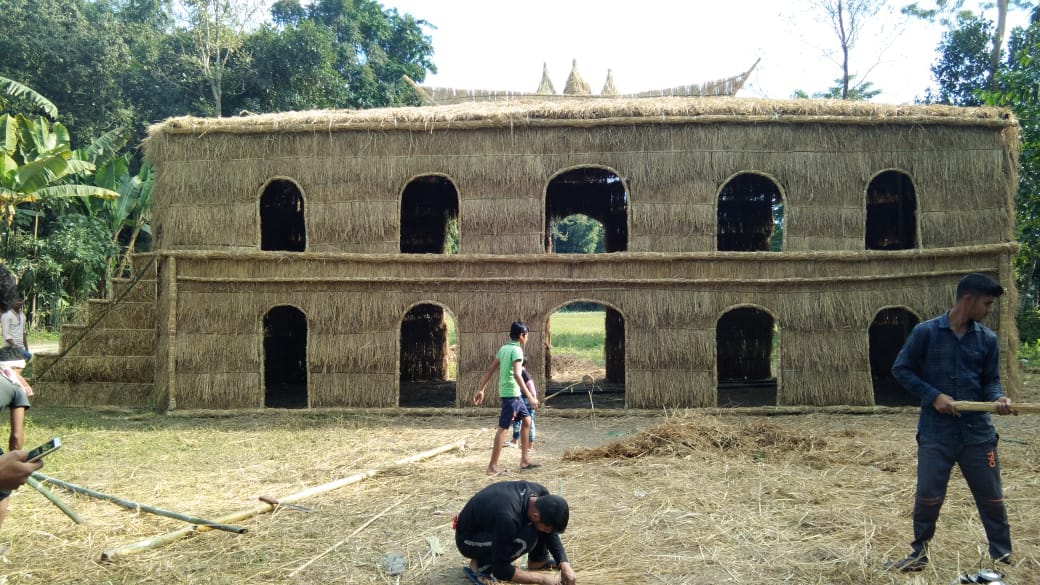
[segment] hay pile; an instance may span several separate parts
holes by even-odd
[[[568,449],[563,456],[564,461],[587,462],[599,459],[632,459],[650,456],[664,456],[682,458],[712,450],[736,450],[758,455],[764,450],[787,451],[791,450],[812,451],[828,446],[826,440],[810,433],[800,433],[766,420],[752,419],[737,425],[728,424],[713,417],[688,412],[670,418],[655,426],[625,438],[599,447],[588,449]]]

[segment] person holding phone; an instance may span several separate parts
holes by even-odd
[[[0,500],[0,527],[6,515],[11,491],[25,482],[29,474],[22,475],[26,469],[30,469],[29,473],[38,469],[42,464],[29,464],[24,462],[25,453],[20,451],[24,445],[24,419],[26,410],[30,407],[28,396],[20,383],[8,370],[0,368],[0,414],[5,409],[9,411],[10,421],[10,430],[8,448],[12,453],[4,454],[0,459],[7,459],[0,462],[0,472],[7,472],[11,474],[4,486],[4,475],[0,473]],[[5,486],[14,484],[14,488],[9,489]]]

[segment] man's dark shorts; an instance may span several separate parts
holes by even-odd
[[[514,420],[520,420],[531,415],[521,397],[513,398],[502,398],[502,404],[498,426],[499,428],[506,429],[510,428]]]

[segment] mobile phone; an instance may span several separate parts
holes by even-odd
[[[27,456],[26,462],[34,462],[40,460],[46,455],[62,447],[60,438],[56,437],[30,451]]]

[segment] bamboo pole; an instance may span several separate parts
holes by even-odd
[[[168,260],[165,272],[165,285],[168,291],[167,322],[167,360],[165,366],[167,373],[167,403],[164,411],[171,411],[176,409],[177,371],[176,373],[177,353],[177,266],[176,257],[170,256]]]
[[[57,479],[35,472],[32,476],[74,492],[114,503],[125,508],[180,520],[192,524],[239,534],[246,532],[244,528],[217,523],[202,519],[123,499]]]
[[[953,404],[956,409],[960,411],[973,412],[996,412],[996,404],[992,402],[954,401]],[[1018,404],[1012,403],[1011,408],[1014,413],[1029,414],[1040,414],[1040,403],[1020,403]]]
[[[73,510],[69,506],[50,490],[42,485],[33,476],[27,477],[27,483],[34,489],[50,501],[69,517],[77,524],[82,524],[82,518]]]
[[[465,449],[466,439],[462,440],[397,460],[386,466],[375,468],[276,499],[281,503],[293,503],[311,496],[335,490],[345,486],[362,481],[392,467],[411,463],[434,457],[449,451]],[[102,552],[101,561],[110,561],[139,552],[156,548],[186,537],[194,533],[208,530],[207,526],[189,526],[163,534]],[[217,519],[220,522],[235,522],[272,511],[277,506],[267,503],[228,514]]]

